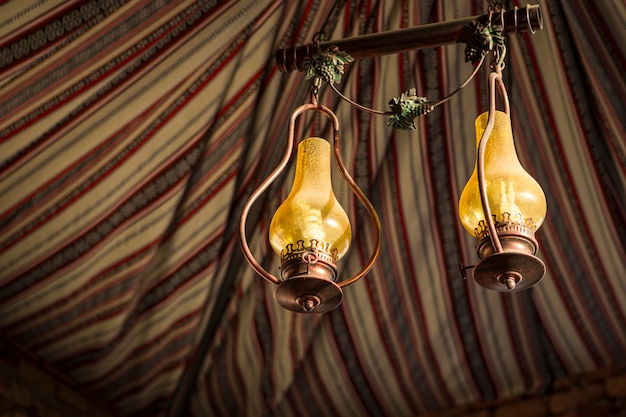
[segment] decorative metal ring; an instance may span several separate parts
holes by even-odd
[[[533,34],[537,31],[534,29],[532,24],[530,24],[530,9],[528,6],[526,9],[526,20],[528,23],[528,28],[531,34]]]
[[[317,252],[303,252],[301,256],[302,261],[308,264],[315,264],[318,262],[319,258]]]

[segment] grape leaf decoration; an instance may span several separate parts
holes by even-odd
[[[489,23],[485,25],[478,21],[474,21],[467,25],[463,28],[457,42],[466,44],[465,53],[465,62],[471,62],[475,64],[480,61],[483,56],[488,52],[494,50],[499,57],[503,57],[506,52],[505,39],[502,26]]]
[[[425,97],[417,96],[415,87],[401,94],[400,97],[393,98],[388,102],[391,110],[390,117],[388,121],[388,126],[396,129],[407,130],[415,130],[416,128],[414,119],[418,116],[425,115],[434,109],[433,104]]]
[[[345,52],[341,51],[336,47],[332,47],[324,51],[319,51],[318,53],[304,59],[302,64],[305,74],[307,80],[317,76],[321,77],[326,82],[330,84],[339,83],[344,75],[344,65],[354,61],[353,57]]]

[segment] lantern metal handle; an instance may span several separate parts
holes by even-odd
[[[503,253],[502,245],[498,236],[487,196],[484,169],[484,162],[486,146],[492,131],[495,123],[496,107],[496,86],[503,101],[505,113],[510,116],[510,106],[506,89],[502,80],[501,65],[497,65],[495,71],[489,74],[489,112],[487,124],[479,142],[477,153],[477,175],[480,197],[481,202],[490,237],[494,248],[497,253]]]
[[[288,164],[297,141],[295,137],[295,121],[303,113],[310,110],[317,111],[326,115],[331,121],[333,125],[333,137],[335,160],[339,170],[350,187],[367,211],[376,230],[376,241],[374,249],[368,262],[362,270],[354,276],[346,280],[336,283],[340,288],[353,283],[369,272],[376,260],[380,252],[382,236],[382,228],[377,214],[373,206],[351,176],[345,166],[341,157],[339,139],[339,123],[335,114],[327,107],[317,103],[316,99],[312,96],[312,103],[302,105],[295,109],[290,118],[287,148],[279,164],[251,195],[242,210],[239,231],[241,248],[245,258],[252,268],[264,279],[274,284],[280,284],[282,281],[262,267],[255,259],[248,245],[246,235],[246,221],[252,206],[285,169]]]

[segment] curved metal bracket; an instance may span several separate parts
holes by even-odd
[[[317,108],[317,105],[311,104],[305,104],[297,108],[291,116],[289,127],[289,138],[285,152],[279,164],[251,195],[242,210],[239,231],[241,248],[245,258],[250,265],[261,277],[274,284],[278,284],[282,281],[263,268],[256,260],[252,254],[248,245],[246,235],[246,224],[250,209],[256,201],[267,189],[285,169],[288,164],[292,154],[295,143],[295,121],[300,114],[311,109]]]
[[[339,139],[339,123],[335,114],[328,108],[317,103],[315,99],[313,103],[301,105],[291,115],[289,127],[289,138],[286,150],[279,164],[272,172],[251,195],[242,210],[239,231],[240,243],[244,256],[253,269],[266,280],[277,285],[283,281],[269,272],[260,265],[251,253],[246,236],[246,223],[251,207],[285,169],[288,164],[297,141],[295,137],[295,127],[296,119],[303,113],[310,110],[321,112],[329,118],[333,125],[333,137],[335,160],[338,168],[344,178],[368,212],[377,233],[375,247],[366,266],[358,273],[350,279],[337,283],[341,287],[349,285],[361,278],[370,270],[378,256],[380,251],[382,236],[382,230],[378,216],[373,206],[348,172],[341,157]]]
[[[501,68],[497,67],[495,72],[492,72],[489,77],[489,114],[487,124],[479,142],[477,154],[477,177],[481,203],[492,243],[497,253],[502,253],[503,249],[499,238],[496,229],[487,197],[484,168],[484,162],[486,146],[495,122],[496,104],[496,86],[504,103],[505,114],[510,115],[510,107],[507,93],[502,79]]]
[[[334,150],[336,165],[349,186],[368,212],[368,213],[376,231],[376,242],[372,253],[366,265],[361,271],[351,278],[337,283],[342,288],[355,282],[369,272],[379,255],[381,246],[382,236],[382,228],[376,210],[349,173],[344,164],[340,152],[339,138],[338,129],[334,130]],[[336,116],[331,111],[332,117],[336,122]]]

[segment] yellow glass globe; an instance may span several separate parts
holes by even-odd
[[[545,196],[540,186],[530,174],[525,171],[517,157],[513,139],[510,117],[506,113],[497,111],[494,126],[485,149],[484,168],[487,199],[493,216],[499,221],[509,219],[514,222],[529,227],[533,232],[540,227],[545,218],[547,208]],[[464,228],[471,234],[478,238],[485,228],[485,219],[479,193],[477,169],[475,165],[474,170],[461,195],[459,202],[459,215]],[[476,119],[476,127],[477,147],[487,124],[489,115],[486,111]]]
[[[269,236],[270,244],[276,253],[283,256],[288,245],[292,244],[294,248],[298,246],[300,240],[305,247],[310,247],[312,241],[317,241],[319,249],[325,246],[330,249],[329,253],[338,259],[346,253],[351,241],[351,229],[348,217],[336,198],[332,189],[330,163],[330,143],[323,138],[311,137],[301,141],[298,146],[294,184],[287,198],[278,208],[270,224]]]

